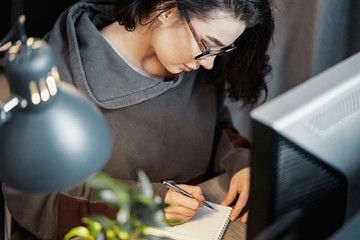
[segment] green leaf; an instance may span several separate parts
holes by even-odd
[[[99,190],[97,195],[99,199],[111,205],[117,205],[119,204],[119,200],[117,195],[112,191],[107,189],[103,189],[105,190]]]
[[[152,197],[148,197],[144,195],[140,194],[138,194],[136,195],[134,200],[137,200],[135,201],[140,202],[144,204],[150,206],[148,207],[155,206],[156,206],[156,203],[155,203],[153,198]]]
[[[141,193],[145,196],[149,198],[153,197],[154,194],[153,189],[151,183],[149,179],[143,170],[138,170],[137,172],[139,184],[139,188],[140,192]]]
[[[64,240],[68,240],[74,237],[82,237],[87,238],[91,240],[94,240],[94,238],[90,233],[88,229],[82,226],[80,226],[72,229],[65,235]]]
[[[89,230],[90,234],[91,235],[96,237],[101,231],[102,229],[102,224],[97,221],[93,220],[90,218],[86,218],[85,217],[84,222],[87,223],[87,229]]]
[[[121,208],[117,215],[116,219],[118,223],[123,224],[127,222],[128,222],[131,217],[130,214],[130,210],[129,206],[128,206]]]
[[[171,238],[166,237],[162,231],[159,231],[159,228],[151,227],[144,227],[141,229],[141,233],[146,236],[148,236],[144,238],[149,239],[161,239],[163,240],[167,239],[167,240]]]
[[[102,225],[102,230],[105,229],[110,229],[116,226],[116,221],[108,218],[108,217],[101,215],[91,215],[87,218],[88,220],[87,224],[89,221],[93,221],[97,222]]]
[[[114,192],[119,191],[123,191],[126,189],[125,185],[121,183],[116,181],[111,175],[105,172],[100,172],[96,175],[86,183],[86,186],[90,188],[99,189],[108,189],[114,191]]]
[[[106,239],[115,239],[116,235],[115,231],[111,229],[109,229],[105,231]]]
[[[120,239],[129,239],[130,235],[130,233],[126,231],[124,231],[121,229],[117,227],[113,227],[115,228],[113,229],[116,234],[119,238]]]
[[[104,172],[100,172],[86,183],[86,187],[95,189],[94,195],[96,199],[100,200],[108,204],[108,205],[119,206],[119,207],[123,204],[129,204],[131,201],[131,193],[132,189],[121,183],[116,181],[110,174]]]

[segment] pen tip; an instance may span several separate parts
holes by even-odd
[[[205,206],[210,209],[215,211],[215,208],[214,208],[208,203],[204,201],[204,206]]]

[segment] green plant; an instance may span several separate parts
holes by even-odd
[[[81,237],[89,239],[100,240],[106,239],[113,240],[136,239],[168,239],[157,236],[151,236],[145,234],[147,228],[156,227],[163,227],[168,225],[164,220],[164,209],[167,205],[163,203],[162,199],[158,196],[155,196],[150,181],[144,172],[140,170],[138,173],[138,189],[133,189],[117,181],[110,175],[104,172],[99,173],[86,183],[86,187],[94,189],[95,198],[111,206],[115,206],[119,208],[116,219],[110,219],[102,215],[92,215],[82,219],[86,226],[82,226],[76,227],[70,230],[65,236],[65,240],[75,237]]]

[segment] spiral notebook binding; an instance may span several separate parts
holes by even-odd
[[[222,239],[226,231],[229,224],[230,218],[230,216],[231,212],[228,212],[230,213],[226,216],[226,220],[224,221],[224,225],[221,227],[220,225],[220,231],[218,235],[218,238],[216,239],[220,240]]]

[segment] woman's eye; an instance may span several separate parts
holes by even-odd
[[[214,50],[217,48],[217,45],[212,44],[214,43],[209,43],[208,41],[204,40],[202,40],[203,44],[208,48]]]
[[[222,48],[220,46],[213,43],[207,42],[208,41],[203,41],[206,47],[212,50],[218,50]]]

